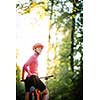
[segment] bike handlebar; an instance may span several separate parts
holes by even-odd
[[[40,77],[40,79],[45,79],[46,80],[51,77],[54,77],[54,75],[49,75],[51,76]]]
[[[51,77],[54,77],[54,75],[48,75],[50,76],[40,77],[40,79],[44,79],[47,80]],[[23,82],[25,82],[25,80],[20,80]]]

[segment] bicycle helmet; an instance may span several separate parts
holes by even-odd
[[[40,47],[43,49],[44,46],[40,43],[36,43],[33,47],[33,50]]]

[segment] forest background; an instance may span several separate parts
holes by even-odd
[[[100,100],[99,92],[100,88],[100,84],[99,71],[100,71],[99,62],[100,49],[98,44],[100,41],[99,36],[100,38],[100,34],[99,24],[100,20],[99,7],[100,1],[98,0],[94,0],[88,1],[90,0],[85,0],[83,1],[84,7],[84,18],[83,22],[84,30],[84,37],[83,48],[84,46],[83,52],[84,50],[83,57],[84,61],[83,66],[84,66],[83,75],[84,76],[83,87],[84,100]],[[11,98],[14,100],[16,99],[16,66],[15,68],[16,62],[16,23],[16,6],[15,8],[16,1],[14,0],[9,1],[2,0],[0,4],[0,28],[1,26],[0,33],[0,61],[1,59],[0,66],[0,74],[1,78],[0,87],[0,93],[3,95],[0,95],[0,98],[4,100],[10,100]],[[9,92],[5,92],[6,89]]]
[[[47,44],[46,61],[46,65],[45,65],[47,69],[46,73],[49,75],[54,75],[54,78],[52,78],[48,80],[45,82],[49,90],[50,96],[50,100],[82,100],[83,98],[83,0],[18,0],[16,3],[16,13],[19,14],[21,15],[19,16],[26,16],[30,14],[33,10],[33,14],[36,13],[36,24],[48,17],[49,18],[48,23],[48,28],[47,39],[46,46]],[[24,94],[25,92],[23,83],[20,82],[21,78],[21,74],[22,70],[20,64],[19,65],[17,61],[16,64],[16,100],[24,100]],[[16,61],[19,59],[20,55],[20,49],[18,48],[16,48]],[[34,17],[32,21],[31,19],[32,28],[37,27],[34,25],[35,23],[34,21],[33,23]],[[44,34],[41,32],[41,34],[39,31],[38,36],[39,37],[40,37]],[[23,34],[23,38],[25,36],[24,32]],[[29,32],[27,36],[31,34]],[[23,47],[25,43],[24,41],[23,45]],[[17,34],[17,38],[19,37]],[[36,32],[35,35],[37,35]],[[45,42],[44,40],[43,44]],[[25,53],[24,56],[25,58]]]

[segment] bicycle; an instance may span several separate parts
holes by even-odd
[[[29,100],[42,100],[42,96],[40,90],[36,89],[35,86],[31,86],[30,89]],[[55,77],[53,75],[49,75],[51,76],[40,77],[40,79],[44,79],[47,80],[51,77]],[[25,82],[25,80],[20,80],[23,82]]]

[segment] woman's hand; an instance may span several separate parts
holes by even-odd
[[[28,69],[28,73],[31,77],[32,74]]]

